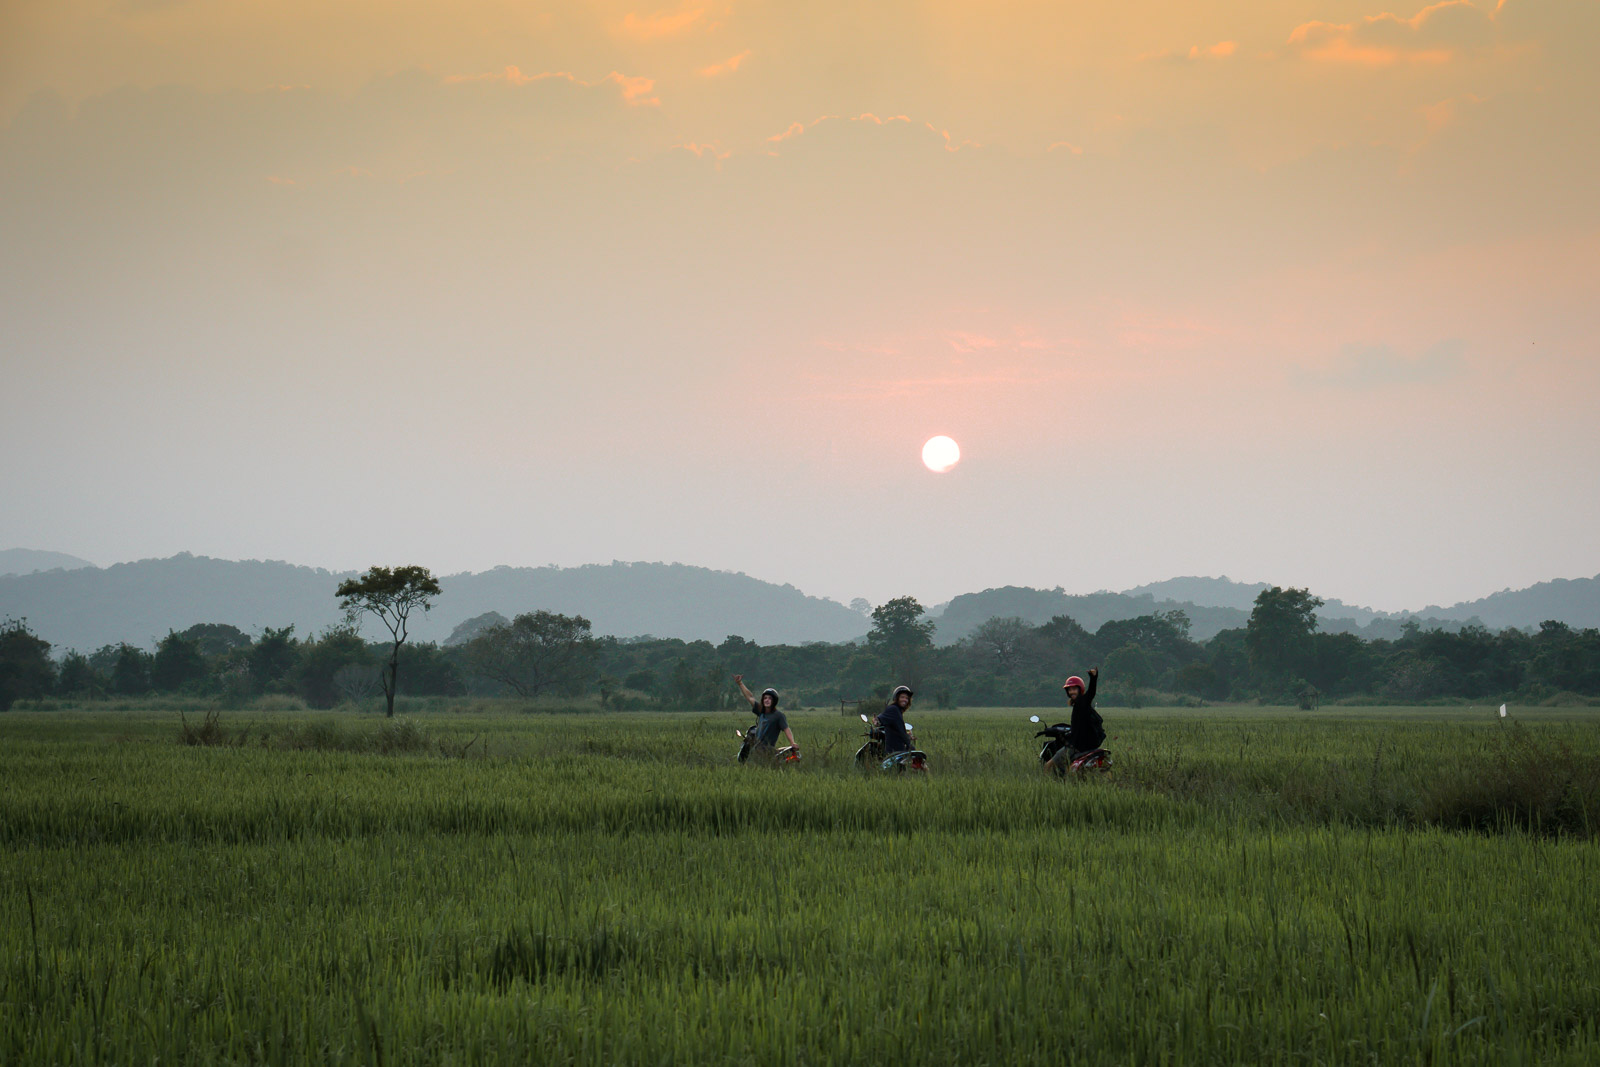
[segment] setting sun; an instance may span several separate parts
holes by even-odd
[[[922,448],[922,460],[929,470],[940,473],[946,472],[955,466],[961,458],[960,446],[949,436],[938,435],[928,440]]]

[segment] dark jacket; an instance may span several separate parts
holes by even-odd
[[[907,732],[902,710],[897,703],[891,703],[878,715],[877,720],[884,730],[883,750],[886,756],[911,750],[912,745]]]
[[[1078,752],[1085,752],[1102,747],[1106,737],[1102,718],[1093,706],[1097,685],[1097,675],[1090,675],[1087,687],[1071,704],[1070,726],[1071,730],[1069,742],[1072,749]]]

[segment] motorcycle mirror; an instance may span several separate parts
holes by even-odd
[[[734,733],[734,737],[742,739],[743,737],[743,733],[735,728]]]
[[[869,722],[868,717],[863,713],[859,715],[863,722]]]
[[[905,729],[909,732],[914,730],[914,725],[908,722],[905,725]]]
[[[1039,723],[1041,720],[1038,715],[1031,715],[1029,721],[1032,723]]]

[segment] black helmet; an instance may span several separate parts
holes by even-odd
[[[772,697],[772,705],[773,711],[777,709],[779,702],[779,694],[777,690],[769,687],[763,690],[761,694],[762,698],[769,695]]]
[[[909,686],[901,685],[896,688],[891,695],[890,702],[893,703],[897,701],[900,694],[903,693],[910,697],[915,696],[913,691]]]

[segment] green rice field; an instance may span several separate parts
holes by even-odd
[[[1596,1064],[1600,1055],[1600,711],[1578,708],[1519,712],[1504,723],[1488,708],[1106,710],[1114,770],[1086,782],[1042,777],[1026,710],[911,711],[934,772],[925,778],[864,775],[853,766],[860,721],[827,711],[790,715],[806,758],[783,770],[734,763],[741,713],[530,714],[465,702],[416,710],[392,722],[363,712],[223,711],[213,724],[164,709],[16,711],[0,716],[0,1064],[355,1063]]]

